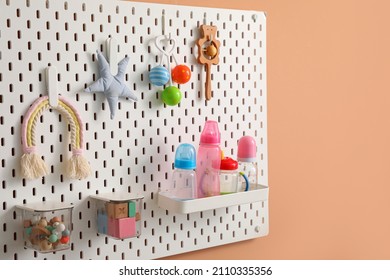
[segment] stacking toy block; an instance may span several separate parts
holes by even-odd
[[[102,234],[115,239],[123,239],[132,238],[140,236],[142,227],[141,224],[142,220],[141,215],[142,207],[141,205],[143,197],[135,197],[125,194],[117,194],[109,193],[105,195],[90,196],[95,203],[95,217],[96,225],[95,229],[97,233]],[[27,226],[24,231],[29,232],[30,230]],[[24,225],[29,226],[27,222]]]
[[[103,234],[107,234],[108,218],[106,214],[104,213],[99,212],[97,216],[97,218],[98,232]]]
[[[119,238],[123,238],[134,237],[136,234],[136,223],[135,218],[124,218],[118,220],[118,236]]]
[[[108,234],[113,237],[122,239],[125,238],[134,237],[136,234],[136,223],[135,218],[123,218],[121,219],[109,219],[108,222]]]
[[[110,219],[114,219],[127,218],[128,216],[128,203],[107,203],[106,206],[107,214]]]
[[[128,217],[135,217],[136,215],[136,203],[133,201],[129,201],[128,208]]]
[[[113,237],[118,237],[118,221],[117,219],[113,219],[109,218],[108,221],[108,235],[109,235]]]

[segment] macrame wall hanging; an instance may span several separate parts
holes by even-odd
[[[37,152],[35,138],[37,121],[44,112],[50,108],[54,109],[60,112],[60,114],[64,115],[70,127],[70,135],[72,154],[67,166],[67,175],[73,179],[84,179],[92,173],[88,162],[83,156],[83,125],[80,116],[74,106],[62,96],[58,96],[58,103],[56,107],[49,105],[49,96],[42,96],[35,101],[24,116],[22,128],[22,142],[23,154],[21,158],[21,165],[22,177],[28,179],[36,179],[48,174],[48,167],[42,158]]]

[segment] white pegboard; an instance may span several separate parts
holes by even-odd
[[[259,237],[268,234],[268,200],[189,214],[175,214],[157,207],[157,191],[169,184],[176,147],[181,143],[191,143],[197,147],[200,133],[206,119],[217,119],[221,131],[222,147],[226,155],[236,156],[237,142],[242,135],[252,135],[258,142],[259,183],[268,186],[267,148],[266,63],[266,20],[263,12],[201,8],[104,0],[67,1],[59,0],[0,0],[0,144],[1,148],[0,195],[0,259],[152,259]],[[20,166],[21,148],[21,127],[23,116],[33,102],[40,96],[46,94],[45,70],[50,64],[57,68],[59,93],[66,97],[78,110],[84,123],[85,133],[85,156],[91,163],[93,175],[85,180],[68,180],[64,174],[65,162],[69,158],[68,128],[63,117],[53,110],[44,113],[37,125],[37,147],[50,167],[50,174],[38,180],[21,180]],[[42,254],[23,248],[21,226],[15,205],[40,201],[60,201],[74,204],[72,243],[70,250],[47,254]],[[144,196],[142,215],[142,236],[132,239],[116,240],[96,234],[95,217],[89,196],[114,191]],[[190,82],[180,86],[183,96],[181,103],[174,107],[164,106],[161,100],[161,89],[149,84],[148,71],[157,64],[158,55],[152,41],[155,37],[162,34],[162,16],[165,12],[165,34],[171,33],[177,40],[177,60],[191,67],[192,77]],[[114,36],[119,45],[118,59],[127,55],[130,59],[125,78],[127,85],[137,94],[138,102],[120,99],[115,119],[110,119],[108,106],[102,93],[86,93],[82,90],[98,78],[96,50],[106,51],[105,41]],[[204,23],[218,26],[218,38],[221,42],[219,65],[212,67],[212,82],[213,98],[206,103],[204,93],[205,69],[196,62],[196,41],[199,37],[199,26]]]

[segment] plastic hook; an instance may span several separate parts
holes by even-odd
[[[56,67],[52,66],[46,68],[46,84],[48,95],[49,102],[50,106],[55,107],[59,106],[58,105],[58,97],[57,78],[57,71]]]
[[[108,38],[106,42],[107,51],[108,55],[108,59],[110,67],[111,74],[116,75],[118,70],[118,56],[117,54],[118,44],[115,38]]]
[[[172,38],[167,38],[167,36],[163,35],[159,35],[161,36],[157,36],[154,42],[157,49],[163,54],[168,57],[172,54],[176,45],[176,41],[175,39],[171,37]],[[164,41],[168,41],[169,43],[172,42],[170,49],[164,50],[162,43]]]

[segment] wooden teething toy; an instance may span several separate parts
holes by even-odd
[[[197,42],[198,50],[198,63],[206,65],[206,73],[205,94],[206,100],[211,100],[211,65],[213,64],[215,65],[219,63],[219,52],[220,42],[216,38],[217,27],[208,25],[201,25],[200,30],[201,28],[202,36]]]
[[[63,245],[61,248],[61,244],[69,244],[70,240],[70,230],[66,228],[65,224],[61,220],[59,217],[54,217],[49,221],[43,216],[35,225],[32,220],[25,220],[24,223],[25,232],[31,244],[34,245],[34,248],[38,249],[42,252],[47,252],[63,248],[65,248]]]

